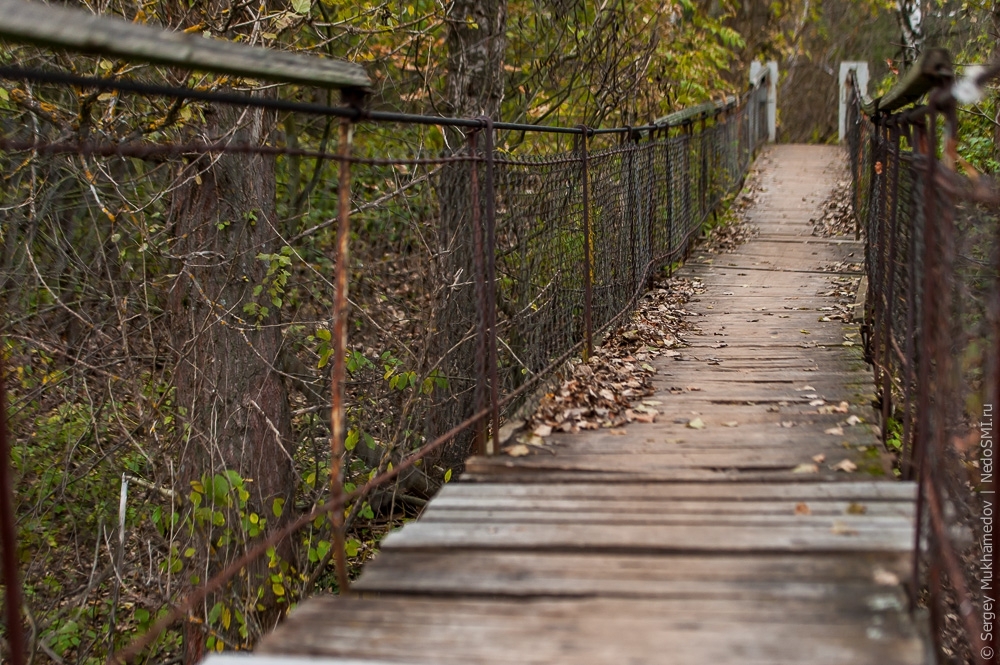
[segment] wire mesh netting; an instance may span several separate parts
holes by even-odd
[[[992,592],[992,526],[994,479],[993,418],[998,396],[1000,333],[1000,188],[993,179],[979,174],[972,178],[956,173],[947,155],[953,154],[956,131],[954,108],[935,111],[926,107],[871,119],[861,111],[860,95],[855,87],[849,109],[849,143],[855,207],[865,236],[868,288],[865,308],[866,352],[873,365],[882,409],[883,441],[901,451],[901,474],[920,481],[919,549],[914,591],[929,607],[936,644],[940,653],[963,662],[994,663],[992,631],[988,626]],[[944,157],[937,157],[935,143],[939,120],[946,125]]]
[[[0,327],[10,379],[7,384],[21,558],[40,636],[60,654],[80,660],[116,644],[238,557],[257,539],[330,500],[332,318],[338,195],[338,119],[326,115],[18,81],[0,106],[2,208],[0,212]],[[478,412],[488,372],[483,323],[495,316],[498,391],[505,410],[584,343],[588,313],[596,335],[625,315],[655,269],[682,258],[712,209],[739,184],[765,134],[764,87],[755,88],[738,107],[680,127],[619,139],[593,136],[566,150],[540,134],[490,152],[480,130],[477,143],[446,150],[436,129],[412,125],[363,124],[354,127],[350,184],[350,245],[346,412],[343,490],[349,493]],[[190,623],[211,648],[246,648],[298,597],[336,584],[329,569],[334,525],[323,514],[201,604]],[[360,562],[397,515],[411,513],[468,455],[475,433],[470,427],[445,449],[347,506],[346,524],[365,533],[346,542],[351,559]],[[61,643],[69,624],[104,627]],[[150,67],[140,74],[156,80],[170,75]],[[178,647],[168,639],[156,647],[167,654]],[[76,611],[59,600],[72,591]]]

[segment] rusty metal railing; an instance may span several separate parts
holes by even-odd
[[[993,477],[993,415],[1000,391],[1000,187],[994,177],[978,173],[959,156],[958,98],[977,95],[998,73],[998,67],[974,70],[964,81],[957,82],[947,52],[931,49],[889,94],[871,101],[849,77],[848,146],[853,183],[854,209],[865,238],[867,287],[863,325],[866,358],[873,366],[880,405],[882,441],[899,451],[901,476],[918,481],[915,557],[910,590],[913,606],[926,602],[937,650],[982,665],[997,663],[992,543],[996,483]],[[924,105],[911,105],[926,95]]]
[[[315,160],[317,174],[325,163],[337,166],[336,209],[336,233],[332,280],[310,273],[330,302],[331,315],[320,317],[303,307],[277,322],[285,339],[316,343],[300,333],[300,321],[332,322],[329,375],[314,378],[328,392],[310,396],[302,412],[330,409],[328,491],[318,490],[311,504],[218,563],[211,578],[167,599],[169,607],[134,643],[109,655],[109,662],[130,662],[171,625],[186,620],[255,560],[320,517],[331,517],[334,562],[340,591],[348,592],[345,511],[353,515],[373,491],[402,477],[458,441],[463,452],[499,453],[495,438],[504,415],[574,354],[591,352],[596,339],[627,316],[654,271],[684,258],[709,215],[742,181],[759,146],[767,139],[767,69],[746,93],[644,126],[606,129],[518,125],[479,119],[456,119],[369,112],[358,106],[335,107],[121,80],[83,78],[69,73],[2,67],[0,75],[9,81],[33,83],[32,97],[41,100],[74,89],[158,98],[178,106],[184,100],[330,120],[339,130],[338,150],[290,145],[277,139],[255,143],[182,136],[160,141],[75,137],[30,122],[33,105],[8,113],[0,141],[0,160],[57,169],[65,157],[92,162],[73,209],[95,212],[90,221],[96,229],[116,219],[106,201],[118,191],[109,174],[122,174],[160,188],[162,170],[133,168],[136,163],[196,163],[201,157],[237,154]],[[375,206],[359,200],[355,182],[384,174],[380,169],[422,173],[399,191],[419,191],[433,218],[457,223],[426,264],[444,266],[414,302],[437,302],[443,327],[452,326],[447,349],[428,340],[408,385],[430,385],[425,402],[398,406],[399,431],[414,429],[425,434],[392,458],[387,445],[383,459],[362,477],[348,464],[359,457],[345,448],[360,391],[347,380],[371,369],[348,370],[349,322],[362,310],[350,297],[360,282],[350,271],[352,219]],[[30,323],[49,324],[47,311],[17,289],[39,282],[62,307],[91,325],[92,300],[73,294],[122,288],[121,280],[108,286],[82,259],[78,267],[90,283],[63,292],[47,271],[46,252],[60,253],[58,242],[26,258],[33,271],[21,273],[16,259],[0,266],[7,287],[0,328],[12,355],[39,349],[60,375],[85,383],[96,375],[120,382],[129,370],[142,373],[141,360],[74,355],[57,339],[32,338]],[[5,390],[0,377],[0,496],[10,659],[16,665],[24,662],[14,516],[19,504],[11,492],[8,448],[32,446],[31,403],[22,385]],[[361,128],[434,125],[464,132],[465,144],[442,156],[368,157],[357,153],[352,135]],[[18,231],[45,219],[23,196],[14,177],[3,186],[9,215],[22,217],[3,240],[27,252],[38,239]],[[200,293],[218,323],[254,348],[268,315],[240,314]],[[182,258],[165,252],[150,261],[177,262],[180,276],[230,270],[229,258],[208,247],[192,246]],[[502,152],[496,148],[512,132],[544,137],[573,136],[576,144],[566,151],[543,142],[537,151]],[[94,310],[154,329],[157,316],[139,296],[116,299],[117,312]],[[173,492],[165,459],[154,482],[144,481],[175,500],[183,486]],[[295,243],[318,227],[280,238],[294,253],[310,251]],[[163,424],[144,422],[119,434],[130,439]],[[178,412],[175,417],[188,420],[189,436],[203,436],[192,414]],[[9,436],[3,418],[7,412],[18,413]],[[378,331],[394,322],[375,322]]]

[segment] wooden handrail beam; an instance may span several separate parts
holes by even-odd
[[[367,91],[370,87],[370,80],[362,67],[348,62],[245,45],[195,34],[173,32],[157,27],[130,23],[122,19],[94,15],[86,11],[17,0],[0,0],[0,38],[48,47],[56,47],[105,56],[278,82],[303,84],[325,88],[359,91]]]
[[[951,58],[946,49],[934,48],[923,52],[915,63],[888,93],[880,97],[862,100],[862,109],[869,117],[880,113],[890,113],[917,101],[931,89],[954,76]]]

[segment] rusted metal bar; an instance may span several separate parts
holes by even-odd
[[[485,408],[488,389],[487,331],[488,325],[485,266],[479,185],[478,162],[470,161],[470,178],[474,263],[474,275],[478,314],[477,327],[476,378],[475,411],[481,411]],[[486,454],[486,421],[480,421],[476,427],[474,453],[478,455]],[[476,129],[467,135],[468,150],[471,157],[477,155],[477,137],[480,130]]]
[[[927,464],[925,478],[927,497],[927,504],[931,529],[933,533],[932,546],[937,549],[936,565],[943,568],[955,597],[955,603],[977,665],[988,665],[993,662],[993,657],[985,655],[991,653],[984,649],[985,644],[981,637],[981,627],[976,619],[970,593],[963,572],[963,567],[948,537],[948,527],[945,521],[941,504],[941,499],[936,488],[941,482],[933,477],[937,470]],[[937,595],[943,598],[942,589],[938,586]]]
[[[498,352],[496,302],[497,298],[496,259],[496,198],[494,181],[495,177],[494,122],[487,115],[481,118],[484,126],[485,175],[486,223],[485,263],[486,275],[486,307],[488,339],[487,344],[490,397],[490,419],[493,444],[488,452],[495,455],[499,453],[500,404],[499,391]]]
[[[925,209],[923,229],[923,257],[922,294],[920,330],[920,359],[917,369],[917,403],[913,450],[916,476],[919,480],[917,506],[917,515],[921,515],[926,498],[927,487],[924,481],[927,452],[927,442],[931,425],[930,399],[931,391],[930,363],[928,359],[933,357],[935,349],[934,319],[933,308],[937,305],[933,298],[935,287],[932,276],[937,272],[931,269],[937,258],[937,247],[933,209],[936,205],[933,182],[935,159],[936,129],[936,113],[931,113],[928,118],[926,131],[922,136],[921,148],[926,156],[926,169],[924,174],[925,190]],[[923,520],[917,519],[915,528],[914,575],[918,575],[920,544],[923,534]]]
[[[5,593],[5,611],[9,661],[11,665],[25,665],[25,639],[21,616],[22,607],[21,588],[17,564],[16,526],[13,511],[13,490],[10,463],[11,457],[10,442],[8,438],[4,348],[0,345],[0,539],[2,539],[2,562]]]
[[[637,277],[638,273],[637,218],[637,207],[635,168],[635,145],[630,132],[624,135],[622,145],[625,149],[624,158],[626,175],[627,179],[626,186],[624,218],[628,229],[630,241],[630,282],[631,290],[637,288],[638,281]]]
[[[580,142],[582,181],[583,225],[584,255],[584,326],[585,343],[583,353],[583,359],[586,363],[593,354],[592,286],[592,243],[590,218],[589,177],[588,132],[586,127],[581,124],[582,134]]]
[[[881,434],[883,445],[886,445],[888,438],[888,425],[892,410],[892,389],[891,380],[892,374],[891,353],[893,346],[893,304],[895,300],[895,283],[899,213],[899,203],[898,199],[900,160],[900,130],[894,125],[889,129],[891,149],[887,148],[886,154],[892,157],[888,160],[887,169],[891,169],[891,175],[887,174],[891,188],[890,192],[891,208],[888,235],[888,250],[886,284],[884,292],[885,306],[883,325],[885,342],[883,353],[882,413]]]
[[[877,226],[877,241],[874,246],[876,252],[873,263],[869,269],[873,272],[868,281],[868,291],[866,299],[865,323],[868,327],[870,332],[865,350],[866,360],[873,365],[875,377],[875,386],[881,385],[885,369],[879,361],[884,332],[881,326],[877,325],[876,320],[881,318],[884,303],[885,285],[884,281],[885,265],[882,253],[887,244],[887,230],[884,222],[886,210],[885,182],[887,173],[884,165],[886,149],[886,144],[883,136],[884,124],[876,121],[874,138],[876,142],[870,173],[870,202],[875,201],[874,211],[868,210],[869,215],[874,214],[874,220],[868,223],[869,233],[873,225]]]
[[[905,410],[902,433],[903,452],[901,460],[901,471],[904,479],[920,479],[915,451],[916,437],[916,414],[914,408],[913,392],[917,382],[917,369],[914,360],[916,356],[916,314],[918,306],[917,293],[918,276],[917,271],[917,263],[914,259],[918,250],[916,229],[910,228],[908,254],[909,258],[908,275],[906,348],[905,353],[908,363],[904,385],[904,396]],[[916,130],[916,149],[923,154],[927,154],[927,127],[923,118],[914,123],[907,123],[906,127],[910,130],[907,141],[914,146],[914,134],[912,130]],[[918,495],[918,510],[920,504]]]
[[[346,378],[348,278],[349,274],[349,240],[350,190],[351,183],[349,158],[351,151],[353,127],[349,120],[343,119],[340,124],[338,152],[340,157],[338,177],[338,224],[336,244],[335,287],[333,319],[333,353],[331,425],[331,464],[330,477],[332,501],[342,503],[344,494],[342,461],[347,427],[345,386]],[[350,590],[346,558],[346,541],[344,512],[341,508],[332,512],[335,561],[339,591],[344,594]]]
[[[666,174],[666,239],[667,237],[666,249],[669,254],[668,269],[668,277],[672,277],[676,258],[676,253],[674,245],[674,217],[673,170],[673,161],[671,158],[669,134],[665,132],[664,149],[665,170]]]
[[[706,136],[706,119],[703,115],[699,123],[698,142],[701,161],[699,180],[699,202],[698,221],[699,225],[707,215],[708,211],[707,200],[708,202],[708,156]]]

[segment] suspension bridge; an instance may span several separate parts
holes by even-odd
[[[524,457],[495,456],[470,458],[461,481],[444,486],[417,520],[384,539],[379,553],[352,587],[354,596],[311,598],[258,647],[261,654],[335,657],[350,662],[526,663],[924,663],[927,657],[919,623],[909,612],[904,590],[914,546],[915,484],[871,477],[869,452],[882,449],[873,429],[871,374],[863,361],[857,324],[822,320],[838,278],[858,279],[864,255],[861,241],[816,238],[812,224],[845,159],[839,147],[783,145],[768,149],[758,159],[765,191],[750,213],[761,234],[731,254],[692,253],[680,274],[704,285],[704,292],[689,306],[698,329],[680,355],[655,362],[659,422],[630,424],[623,436],[606,430],[555,435],[549,448]],[[851,428],[843,424],[852,414],[866,423]],[[848,407],[822,414],[819,404]],[[830,265],[849,265],[849,272],[828,272]],[[704,429],[688,426],[697,417]]]
[[[143,26],[66,13],[64,21],[48,21],[53,9],[4,0],[4,39],[133,60],[346,91],[344,107],[4,65],[0,76],[57,91],[87,89],[134,95],[334,119],[341,127],[337,153],[272,141],[100,141],[5,124],[0,147],[10,158],[73,156],[106,165],[226,154],[307,158],[338,166],[337,242],[331,281],[330,394],[297,411],[330,410],[330,493],[250,543],[209,581],[196,585],[127,649],[108,655],[111,661],[133,659],[170,625],[207,623],[206,600],[280,542],[330,514],[332,558],[341,593],[307,598],[259,641],[252,655],[208,655],[207,665],[319,663],[717,663],[917,664],[955,657],[982,664],[997,662],[992,631],[992,577],[974,562],[982,552],[982,498],[993,492],[991,466],[979,466],[980,419],[1000,396],[1000,246],[995,229],[1000,191],[989,177],[958,169],[955,73],[945,52],[929,50],[887,95],[870,99],[861,62],[844,67],[841,146],[775,145],[777,68],[756,64],[743,94],[678,112],[640,128],[537,127],[476,118],[439,118],[368,110],[362,102],[369,81],[354,65],[168,34]],[[345,449],[349,420],[348,360],[348,250],[352,209],[352,169],[426,169],[403,189],[426,183],[441,221],[455,231],[432,260],[445,264],[448,281],[427,292],[458,333],[444,350],[428,343],[429,403],[400,412],[429,434],[391,464],[375,463],[357,483],[344,483],[362,455]],[[687,309],[693,327],[673,353],[647,359],[655,392],[642,398],[657,418],[577,433],[557,432],[515,456],[500,435],[525,401],[545,390],[573,356],[589,357],[605,335],[627,320],[655,274],[682,261],[676,275],[697,286]],[[377,491],[458,442],[472,451],[460,477],[445,485],[413,521],[386,536],[356,581],[347,579],[345,518]],[[367,157],[352,153],[352,130],[365,124],[452,126],[466,132],[467,144],[439,158]],[[0,420],[7,653],[15,665],[25,662],[8,458],[12,437]],[[730,253],[708,253],[695,240],[724,199],[741,187],[751,168],[761,189],[746,215],[760,232]],[[817,236],[815,220],[846,170],[858,223],[856,236]],[[213,320],[263,355],[260,305],[256,328],[228,308],[226,285],[214,296],[198,292]],[[525,156],[495,150],[502,131],[569,138],[573,147]],[[176,260],[198,285],[231,264],[208,242]],[[122,320],[152,316],[132,299],[122,298]],[[979,71],[965,86],[979,91],[997,72]],[[115,188],[90,176],[94,199]],[[282,436],[262,405],[252,402],[278,440]],[[126,490],[123,479],[120,537],[124,551]],[[397,335],[418,314],[393,320]],[[96,372],[95,364],[76,364],[71,371]],[[295,336],[293,315],[280,334]]]

